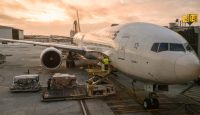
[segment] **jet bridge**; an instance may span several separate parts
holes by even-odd
[[[172,30],[178,33],[184,37],[189,43],[197,54],[200,59],[200,26],[190,26],[186,27],[188,26],[184,27],[178,26],[176,27],[171,28]]]

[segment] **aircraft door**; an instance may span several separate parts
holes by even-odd
[[[129,39],[129,36],[123,36],[120,40],[119,42],[120,46],[119,44],[118,55],[118,59],[120,59],[124,60],[125,58],[125,49]]]

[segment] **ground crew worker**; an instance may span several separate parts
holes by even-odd
[[[105,56],[102,60],[102,62],[104,66],[104,70],[108,70],[109,68],[110,61],[109,60],[108,56]]]

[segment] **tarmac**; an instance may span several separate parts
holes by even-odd
[[[61,115],[83,115],[80,104],[77,100],[64,101],[50,102],[41,102],[41,96],[40,92],[30,93],[11,93],[9,90],[9,86],[11,85],[13,77],[17,75],[27,74],[28,68],[31,74],[40,74],[40,82],[43,87],[45,87],[48,79],[51,74],[56,73],[66,73],[76,75],[79,83],[84,84],[88,77],[86,71],[82,67],[78,67],[71,69],[66,69],[64,62],[59,69],[55,71],[50,71],[43,69],[40,63],[40,55],[41,51],[45,49],[45,47],[35,46],[15,43],[13,44],[0,44],[0,53],[6,55],[6,62],[0,65],[0,115]],[[124,95],[125,90],[119,90],[120,92],[115,96],[103,99],[93,99],[85,100],[86,104],[91,115],[151,115],[156,113],[149,111],[145,111],[142,107],[140,103],[130,96]],[[181,85],[176,85],[170,86],[170,92],[162,92],[161,101],[161,107],[165,108],[167,102],[169,107],[176,107],[183,106],[179,104],[185,101],[189,101],[189,103],[195,105],[195,110],[200,110],[199,102],[194,101],[190,101],[190,99],[186,97],[176,96],[188,86],[188,84],[183,84]],[[127,77],[120,73],[117,73],[118,77],[114,77],[118,81],[126,87],[131,88],[131,80]],[[143,84],[138,82],[134,85],[140,88],[137,90],[142,90]],[[122,112],[122,106],[128,106],[126,102],[131,102],[131,108],[124,108]],[[181,111],[176,114],[187,114],[187,112],[182,112],[182,107],[181,110],[176,111]],[[164,115],[170,114],[169,112],[163,111],[159,113],[161,113]],[[164,97],[172,97],[168,100],[162,99]],[[77,65],[81,62],[76,62]],[[176,100],[169,100],[172,98]],[[174,101],[177,104],[173,104]],[[128,111],[127,109],[132,109]]]
[[[44,69],[40,66],[40,55],[41,51],[45,49],[45,47],[33,47],[32,45],[16,44],[2,44],[0,47],[0,53],[7,55],[11,55],[6,58],[6,63],[0,65],[0,115],[82,115],[82,113],[79,102],[76,100],[67,101],[49,102],[41,102],[41,97],[40,92],[30,93],[12,93],[9,91],[9,87],[12,82],[13,76],[27,74],[28,68],[31,74],[35,74],[35,73],[40,75],[40,82],[43,87],[45,86],[48,79],[52,72],[48,71]],[[99,99],[91,99],[85,101],[87,105],[91,115],[114,115],[110,108],[106,103]],[[87,73],[83,70],[78,68],[72,69],[66,69],[64,64],[61,68],[53,72],[64,73],[73,74],[77,76],[79,83],[84,83],[85,80],[87,80]]]

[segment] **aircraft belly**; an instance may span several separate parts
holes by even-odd
[[[114,67],[118,68],[118,70],[128,75],[134,79],[139,80],[146,81],[144,82],[162,83],[164,84],[169,83],[176,83],[177,78],[176,77],[174,71],[174,60],[176,60],[172,58],[172,59],[168,61],[162,61],[166,59],[161,58],[156,58],[159,56],[151,57],[147,57],[140,55],[133,55],[126,53],[126,55],[125,59],[118,58],[118,56],[115,56],[113,63],[112,63]]]
[[[112,61],[113,59],[112,64],[113,66],[118,69],[118,71],[122,72],[123,73],[136,80],[146,81],[151,82],[152,82],[154,81],[150,79],[146,79],[146,77],[144,77],[144,71],[139,68],[137,63],[135,63],[135,61],[134,60],[130,60],[126,58],[124,59],[118,58],[118,56],[114,56],[116,57],[112,57]],[[134,63],[136,64],[132,64],[133,63]]]

